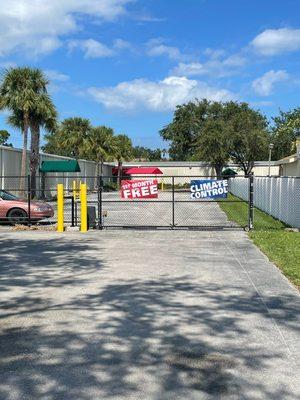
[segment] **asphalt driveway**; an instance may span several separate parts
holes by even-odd
[[[260,399],[296,400],[300,398],[299,375],[299,355],[300,345],[299,318],[300,302],[299,293],[251,242],[244,232],[136,231],[112,231],[58,234],[54,232],[10,232],[0,231],[0,399],[11,400],[59,399],[72,400],[133,399],[137,400]]]

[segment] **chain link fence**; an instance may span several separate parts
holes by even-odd
[[[191,182],[196,181],[207,181],[216,180],[218,177],[206,176],[162,176],[152,177],[139,175],[132,178],[140,180],[156,179],[158,183],[158,194],[157,198],[144,199],[146,198],[122,199],[117,189],[116,183],[112,182],[111,178],[103,177],[102,208],[104,212],[104,217],[102,223],[104,227],[147,227],[170,228],[174,229],[181,228],[235,228],[239,225],[228,219],[226,214],[218,205],[225,200],[227,204],[234,207],[235,203],[243,203],[248,205],[248,200],[229,196],[226,198],[200,198],[196,199],[191,197]],[[248,181],[249,178],[243,178]]]
[[[228,180],[221,177],[221,181],[228,182],[229,192],[227,196],[194,198],[190,189],[193,182],[201,185],[206,182],[218,181],[218,177],[206,176],[124,176],[119,178],[108,176],[90,176],[80,177],[55,173],[38,176],[33,184],[29,177],[6,177],[1,179],[0,206],[0,221],[10,223],[22,223],[57,224],[57,184],[64,184],[64,219],[66,224],[70,226],[78,226],[81,220],[80,197],[80,184],[84,182],[87,186],[88,215],[90,224],[100,228],[146,228],[150,227],[175,229],[184,228],[235,228],[239,225],[229,218],[220,205],[225,201],[227,208],[234,210],[238,204],[244,204],[250,212],[249,201],[249,177],[238,177]],[[132,182],[153,180],[157,183],[157,195],[151,198],[125,198],[120,194],[123,180]]]

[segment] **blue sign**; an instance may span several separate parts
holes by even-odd
[[[191,199],[204,199],[226,198],[228,193],[228,180],[207,179],[205,180],[191,180],[191,185],[190,189],[191,193]]]

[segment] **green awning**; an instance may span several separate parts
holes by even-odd
[[[66,160],[64,161],[42,161],[41,167],[40,168],[40,172],[46,173],[53,172],[81,172],[79,164],[76,160]]]
[[[223,176],[232,176],[237,175],[237,172],[231,168],[227,168],[223,170],[221,174]]]

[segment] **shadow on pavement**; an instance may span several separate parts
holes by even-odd
[[[196,282],[195,277],[187,275],[173,278],[162,275],[153,279],[120,280],[114,284],[105,284],[95,293],[84,293],[65,300],[50,298],[34,297],[30,289],[57,288],[85,285],[92,278],[92,273],[106,268],[105,263],[88,255],[83,260],[82,253],[93,246],[92,242],[80,243],[61,242],[55,239],[55,252],[53,240],[37,242],[40,250],[37,256],[32,247],[37,245],[36,241],[18,240],[17,244],[4,242],[1,246],[0,290],[7,290],[19,286],[25,289],[24,295],[6,302],[1,301],[1,308],[4,313],[0,322],[0,399],[61,399],[65,400],[116,399],[246,399],[295,400],[299,397],[286,382],[286,354],[283,348],[266,346],[262,338],[272,341],[264,325],[260,326],[258,339],[251,334],[252,326],[245,323],[244,316],[262,319],[270,324],[270,313],[257,295],[233,285],[221,286]],[[300,328],[296,318],[298,311],[293,296],[275,299],[271,296],[264,301],[276,314],[276,321],[296,332]],[[35,314],[37,318],[31,326],[11,326],[10,318],[21,313],[30,318]],[[52,312],[60,312],[66,317],[53,328],[44,323]],[[270,381],[274,365],[279,369],[273,385]]]
[[[86,254],[87,246],[93,247],[92,242],[90,244],[86,238],[84,244],[77,241],[66,241],[61,239],[39,240],[29,240],[19,239],[14,242],[10,240],[0,240],[1,251],[0,260],[0,291],[5,291],[10,290],[14,287],[23,287],[29,289],[48,287],[61,287],[67,285],[80,285],[86,279],[86,275],[90,274],[103,268],[102,261]],[[97,251],[101,251],[101,247],[97,247]]]

